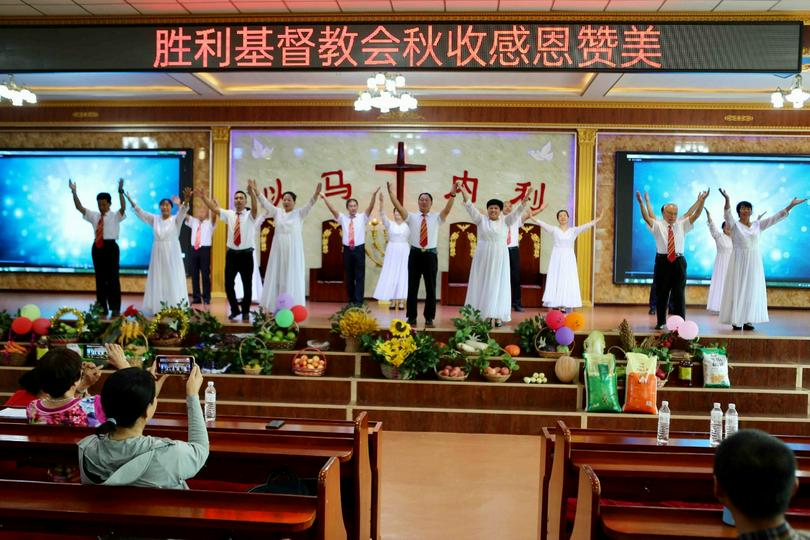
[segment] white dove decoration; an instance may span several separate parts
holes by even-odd
[[[253,137],[252,146],[252,156],[254,159],[258,159],[271,160],[274,147],[270,147],[266,146],[257,139]]]
[[[551,161],[554,156],[553,152],[551,148],[551,141],[548,141],[540,150],[530,149],[528,152],[530,156],[534,159],[538,161]]]

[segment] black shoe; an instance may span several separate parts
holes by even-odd
[[[494,328],[495,327],[501,327],[503,324],[504,323],[500,320],[497,319],[493,321]]]
[[[250,322],[250,319],[248,314],[243,314],[242,317],[242,322]]]
[[[425,324],[425,328],[436,328],[432,319],[426,319]]]
[[[656,331],[657,330],[663,330],[661,329],[665,328],[665,324],[661,323],[663,324],[658,324],[654,327]]]
[[[513,307],[513,310],[517,312],[524,312],[525,310],[521,305],[517,305]]]
[[[747,331],[751,331],[754,330],[755,327],[751,324],[749,323],[747,323],[743,325],[743,330]]]
[[[656,313],[656,309],[655,307],[651,307],[649,310],[649,315],[655,315]]]
[[[389,306],[389,310],[393,310],[397,309],[397,305],[396,302],[391,302]]]
[[[211,302],[210,299],[206,299],[208,300],[203,300],[203,305],[210,305]]]
[[[241,314],[241,311],[237,310],[236,311],[232,311],[228,318],[228,319],[232,321],[237,319]]]
[[[732,325],[732,329],[735,330],[742,330],[742,327],[740,326]]]
[[[414,318],[407,318],[407,323],[411,326],[413,327],[416,326],[417,322],[418,321]]]

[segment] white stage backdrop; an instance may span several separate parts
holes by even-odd
[[[434,197],[434,210],[439,211],[444,205],[454,179],[462,179],[468,191],[474,193],[476,206],[481,210],[489,198],[516,199],[529,184],[538,192],[531,204],[534,208],[540,207],[539,190],[543,182],[548,208],[536,217],[554,223],[557,209],[568,209],[574,219],[575,138],[573,133],[514,131],[447,131],[261,130],[234,130],[231,134],[231,161],[230,194],[245,189],[248,178],[256,179],[271,201],[276,201],[285,190],[297,193],[299,206],[311,197],[317,182],[323,182],[325,193],[335,207],[343,210],[349,197],[358,199],[361,209],[365,209],[374,190],[389,180],[395,185],[395,173],[375,171],[375,165],[396,163],[398,142],[405,142],[406,163],[423,164],[428,168],[425,172],[406,173],[404,203],[409,210],[416,209],[416,198],[420,192],[429,191]],[[306,261],[308,268],[321,267],[321,222],[331,215],[320,200],[305,222],[304,235]],[[446,224],[439,236],[439,271],[447,270],[449,233]],[[380,269],[369,260],[366,275],[366,296],[372,295]],[[459,196],[447,222],[470,221]],[[551,247],[549,237],[544,234],[542,244],[541,271],[545,272]],[[373,251],[370,229],[367,235],[367,248]],[[390,217],[392,207],[386,196],[385,208]],[[380,225],[379,246],[385,249]],[[382,253],[375,253],[375,258],[382,261]],[[379,217],[376,207],[373,217]]]

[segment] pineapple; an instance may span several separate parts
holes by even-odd
[[[631,351],[637,347],[635,336],[629,323],[626,319],[623,319],[619,326],[619,339],[621,348],[627,351]]]

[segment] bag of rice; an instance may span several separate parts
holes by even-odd
[[[585,363],[585,384],[587,405],[585,409],[589,412],[621,412],[618,397],[615,364],[615,357],[611,354],[584,353]]]
[[[648,414],[657,414],[657,378],[655,374],[657,366],[657,357],[651,357],[644,354],[629,352],[627,356],[627,372],[625,400],[623,411]]]
[[[730,388],[731,386],[728,371],[728,361],[725,347],[716,347],[712,348],[699,348],[703,361],[704,388]]]

